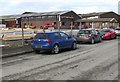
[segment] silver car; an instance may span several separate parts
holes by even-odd
[[[120,36],[120,27],[118,28],[116,28],[115,31],[117,36]]]

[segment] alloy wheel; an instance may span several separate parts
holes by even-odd
[[[56,54],[59,53],[59,46],[57,45],[55,45],[52,50],[52,53]]]
[[[93,38],[92,37],[91,43],[94,44],[95,42]]]

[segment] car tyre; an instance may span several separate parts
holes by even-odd
[[[100,37],[99,41],[102,42],[102,37]]]
[[[71,50],[72,49],[74,50],[77,49],[77,43],[75,42],[73,42]]]
[[[111,34],[110,36],[110,40],[113,39]]]
[[[114,39],[116,39],[118,37],[115,35]]]
[[[58,45],[54,45],[54,47],[52,49],[52,53],[54,54],[58,54],[59,52],[59,46]]]
[[[91,42],[92,45],[93,43],[94,45],[95,41],[92,37]]]
[[[40,53],[40,50],[34,50],[36,54],[37,52],[37,54]]]

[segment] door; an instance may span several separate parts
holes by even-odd
[[[100,39],[100,36],[96,30],[92,30],[92,33],[94,37],[94,39],[97,43]]]
[[[68,48],[72,45],[72,41],[71,40],[67,34],[61,32],[60,34],[61,36],[61,43],[63,47],[64,48]]]

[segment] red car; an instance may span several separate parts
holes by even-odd
[[[110,29],[104,29],[100,30],[100,33],[102,37],[102,39],[115,39],[116,37],[116,32],[115,32]]]
[[[53,27],[53,25],[51,24],[47,24],[43,27],[46,29],[50,28],[48,27]]]

